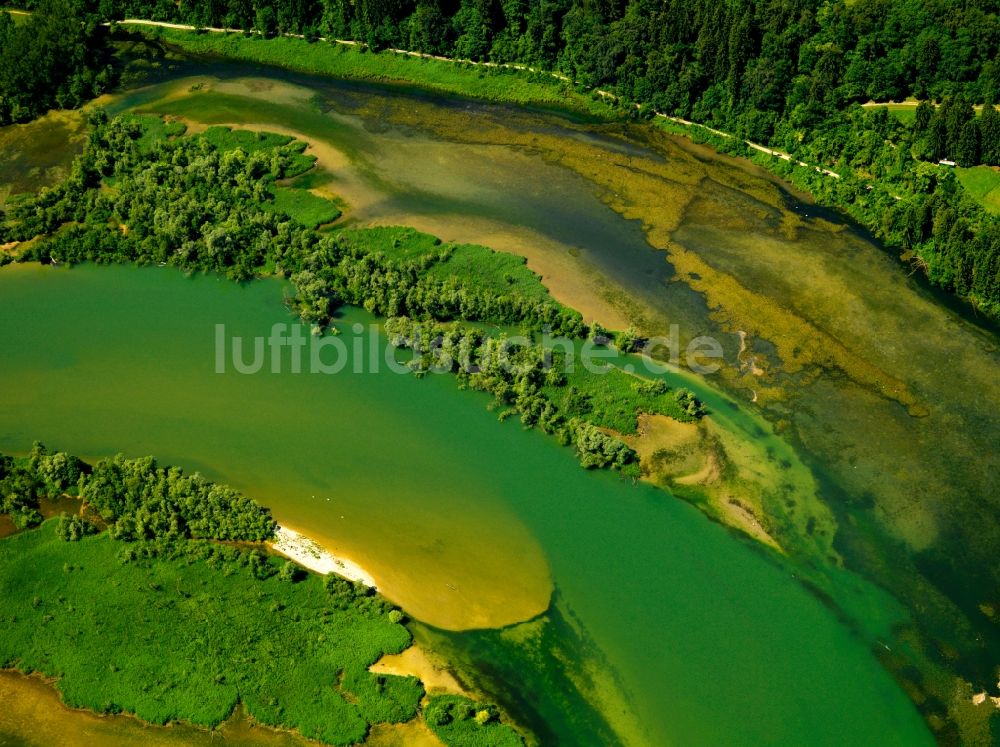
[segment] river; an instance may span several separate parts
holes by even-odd
[[[524,254],[556,296],[606,324],[662,334],[675,322],[684,340],[708,333],[723,341],[728,365],[698,387],[723,424],[780,467],[753,476],[756,505],[778,518],[802,575],[836,602],[851,624],[846,626],[793,578],[795,567],[769,557],[662,492],[579,471],[569,453],[511,424],[498,426],[480,399],[436,378],[417,382],[386,374],[316,382],[308,377],[213,377],[210,328],[220,320],[252,337],[281,315],[279,290],[268,284],[242,289],[211,279],[162,279],[166,273],[80,270],[63,274],[5,270],[5,295],[24,289],[4,330],[4,392],[19,392],[0,423],[0,447],[23,451],[33,437],[87,455],[152,453],[234,483],[274,508],[278,516],[364,564],[413,615],[432,623],[417,636],[450,653],[530,729],[568,744],[611,738],[640,743],[722,742],[744,732],[751,739],[835,741],[844,709],[907,742],[920,737],[899,694],[872,653],[876,651],[933,714],[950,708],[954,671],[986,687],[1000,658],[994,614],[997,534],[998,352],[995,333],[934,296],[880,248],[757,170],[641,127],[583,122],[560,116],[225,65],[181,65],[160,83],[109,99],[109,107],[179,115],[196,126],[220,122],[267,127],[307,137],[322,165],[314,184],[344,199],[346,224],[399,223]],[[740,332],[747,333],[753,368],[738,354]],[[927,667],[920,678],[901,673],[914,661]],[[502,633],[459,630],[501,625]],[[894,593],[900,606],[864,578]]]
[[[274,510],[277,520],[308,531],[370,570],[386,593],[417,616],[451,624],[511,621],[462,616],[461,609],[498,597],[493,613],[531,616],[531,621],[488,633],[448,633],[428,626],[417,633],[440,649],[468,654],[470,675],[496,692],[518,718],[549,742],[592,744],[618,737],[645,744],[726,742],[739,734],[753,741],[838,743],[843,712],[850,712],[873,739],[913,744],[926,732],[914,708],[860,639],[766,553],[653,487],[625,483],[611,473],[588,473],[579,467],[571,451],[512,422],[498,425],[483,396],[458,391],[449,376],[415,377],[397,373],[353,374],[351,364],[339,375],[215,372],[215,325],[223,324],[231,335],[255,337],[288,320],[276,281],[243,287],[212,277],[186,278],[175,270],[83,267],[70,270],[24,266],[0,272],[0,291],[9,309],[0,324],[4,352],[0,383],[6,395],[0,423],[0,449],[21,449],[34,437],[87,456],[149,453],[243,488]],[[361,324],[362,357],[368,359],[370,317],[356,310],[340,321],[348,351],[354,351],[354,324]],[[903,611],[872,591],[871,605],[884,611],[882,635]],[[488,682],[490,670],[507,674]],[[441,606],[459,611],[442,617]]]

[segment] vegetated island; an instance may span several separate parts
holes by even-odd
[[[301,209],[313,216],[324,199],[309,193],[307,177],[315,158],[304,153],[305,143],[282,135],[216,127],[188,136],[183,123],[149,115],[122,114],[110,120],[98,109],[92,113],[87,144],[64,182],[37,194],[11,198],[0,238],[13,249],[0,255],[0,263],[16,261],[164,264],[190,270],[218,272],[238,281],[265,276],[288,277],[297,292],[286,301],[291,309],[319,332],[327,328],[339,305],[355,305],[386,318],[385,329],[392,343],[410,351],[410,366],[417,375],[444,363],[463,387],[489,392],[501,420],[516,415],[525,427],[536,427],[574,448],[583,467],[616,469],[629,478],[645,477],[683,494],[711,516],[775,547],[799,542],[798,518],[776,503],[765,506],[767,491],[734,484],[725,466],[732,453],[702,428],[697,438],[678,433],[669,423],[699,423],[707,408],[687,387],[668,384],[668,378],[630,373],[628,354],[642,349],[644,341],[632,328],[612,333],[595,322],[587,326],[579,313],[556,302],[523,258],[473,245],[443,244],[434,237],[406,228],[311,228],[303,224]],[[574,341],[572,352],[546,349],[538,335],[543,329]],[[598,370],[582,365],[581,352],[585,346],[605,348]],[[514,339],[496,327],[521,329],[529,339]],[[688,452],[681,460],[666,457],[674,445]],[[708,479],[693,478],[711,462]],[[282,206],[276,201],[282,193],[291,195]]]
[[[591,373],[564,352],[546,350],[537,339],[519,340],[468,322],[518,326],[533,337],[542,331],[630,352],[643,344],[633,329],[612,334],[597,324],[585,325],[579,313],[556,303],[522,258],[472,245],[442,245],[438,239],[403,227],[322,231],[309,228],[297,217],[305,204],[294,181],[312,167],[314,158],[303,154],[305,144],[285,136],[216,127],[188,137],[183,124],[148,115],[121,115],[110,120],[99,109],[92,113],[89,140],[66,182],[10,203],[0,240],[15,244],[15,253],[0,254],[0,261],[155,263],[220,273],[236,280],[275,275],[289,278],[297,292],[287,303],[304,321],[323,331],[340,304],[357,305],[386,318],[385,327],[395,345],[415,351],[411,366],[418,375],[446,355],[463,385],[492,393],[503,418],[516,413],[526,427],[538,427],[577,449],[583,467],[614,467],[635,478],[642,474],[636,452],[622,441],[623,434],[636,432],[638,412],[664,414],[687,423],[704,415],[704,405],[686,388],[671,389],[662,379],[643,378],[610,365]],[[275,200],[282,191],[292,195],[281,207]]]
[[[524,745],[521,737],[501,719],[497,708],[456,694],[427,693],[418,678],[368,671],[383,655],[400,653],[412,643],[404,614],[370,588],[333,573],[322,577],[267,552],[263,542],[274,539],[276,525],[266,509],[233,489],[171,467],[160,467],[153,458],[128,459],[120,455],[92,464],[36,444],[25,458],[0,455],[0,516],[7,515],[19,531],[0,539],[0,585],[5,603],[0,616],[0,667],[49,677],[68,706],[106,713],[131,713],[155,725],[181,721],[212,728],[227,720],[238,704],[259,724],[290,730],[327,744],[346,745],[363,741],[373,725],[408,722],[420,716],[447,746]],[[77,496],[76,511],[43,521],[40,501],[60,495]]]

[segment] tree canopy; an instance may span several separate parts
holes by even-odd
[[[100,16],[88,9],[81,0],[42,0],[33,6],[31,14],[23,24],[16,24],[8,13],[0,11],[0,125],[26,121],[45,113],[50,108],[73,108],[105,90],[113,80],[113,71],[108,62],[105,41],[106,30],[99,25]]]

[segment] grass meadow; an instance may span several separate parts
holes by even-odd
[[[305,573],[296,581],[275,572],[263,574],[245,561],[250,552],[222,545],[190,542],[183,552],[143,559],[133,544],[113,540],[105,533],[73,542],[57,539],[52,519],[40,527],[0,541],[0,665],[51,676],[68,706],[103,712],[128,712],[154,724],[181,721],[212,727],[226,719],[239,701],[261,723],[295,729],[305,736],[342,746],[363,740],[371,723],[406,721],[416,716],[423,689],[417,678],[371,674],[367,668],[385,653],[397,653],[409,646],[411,635],[379,597],[352,598],[349,584],[339,595],[327,592],[320,577]],[[276,568],[282,561],[271,557],[264,562]]]

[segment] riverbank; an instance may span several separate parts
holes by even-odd
[[[400,50],[387,50],[386,54],[369,52],[364,45],[344,40],[319,40],[313,43],[290,34],[265,40],[258,36],[233,29],[196,29],[190,26],[127,18],[120,26],[149,40],[173,46],[193,55],[225,57],[232,60],[279,67],[297,72],[335,77],[343,79],[413,85],[431,92],[464,96],[492,102],[566,109],[596,117],[609,118],[612,114],[611,108],[598,97],[591,97],[577,89],[569,80],[519,66],[505,66],[454,60]]]
[[[575,517],[577,514],[578,510],[575,506],[572,515]],[[324,445],[328,444],[326,438],[323,439]],[[313,464],[318,464],[320,460],[314,460]],[[273,427],[270,421],[269,421],[268,425],[269,427]],[[298,434],[302,431],[296,431],[296,435],[298,436]],[[301,438],[299,435],[299,440],[301,440]],[[189,448],[186,445],[185,448]],[[478,501],[478,496],[477,499]]]
[[[181,725],[181,731],[214,730],[246,715],[254,722],[332,745],[356,744],[366,739],[376,726],[391,727],[416,723],[433,702],[425,699],[427,688],[414,673],[369,670],[385,657],[404,653],[413,644],[404,613],[361,583],[374,581],[357,566],[335,557],[296,531],[275,526],[269,511],[234,489],[170,467],[159,467],[152,458],[130,460],[120,455],[90,464],[63,452],[52,453],[36,441],[28,457],[0,456],[0,509],[24,530],[0,540],[0,590],[4,599],[0,630],[0,662],[12,672],[35,675],[56,689],[67,709],[129,716],[155,726]],[[61,504],[46,497],[61,495],[68,485],[78,485],[81,500],[64,497],[60,517],[43,521],[41,508],[50,513]],[[262,551],[265,540],[273,550],[299,559],[284,563]],[[355,583],[318,575],[336,573]],[[317,573],[295,571],[295,562]],[[19,717],[8,726],[17,732]],[[121,721],[126,732],[134,725]]]
[[[706,144],[721,152],[750,160],[827,207],[838,210],[888,244],[899,261],[907,242],[898,228],[888,227],[883,219],[886,210],[908,200],[925,197],[907,181],[873,177],[873,166],[853,168],[842,155],[836,165],[808,162],[797,155],[745,139],[703,124],[666,114],[638,102],[621,102],[612,92],[597,88],[588,89],[557,72],[537,70],[524,65],[492,63],[450,58],[398,49],[372,53],[356,41],[333,39],[310,42],[300,36],[286,35],[264,40],[253,32],[217,28],[197,30],[187,25],[131,19],[124,25],[148,38],[157,39],[192,54],[222,57],[232,60],[277,66],[289,70],[349,79],[412,85],[430,91],[457,95],[501,103],[548,107],[604,120],[631,118],[652,119],[656,128]],[[943,280],[929,270],[928,242],[918,243],[916,255],[924,257],[922,266],[933,284],[942,285],[995,320],[998,312],[992,299],[952,288],[945,271]],[[931,163],[924,165],[941,179],[947,179],[947,167]],[[958,203],[974,199],[962,190]],[[902,258],[909,263],[911,252]]]
[[[103,747],[123,747],[141,742],[152,747],[166,747],[173,744],[198,745],[218,744],[245,747],[298,747],[315,743],[290,730],[258,723],[240,702],[224,721],[212,727],[176,720],[163,724],[148,721],[133,714],[95,711],[92,707],[75,707],[63,701],[58,679],[13,670],[0,670],[0,699],[4,704],[0,717],[0,744],[43,738],[45,743],[84,747],[98,743]],[[479,706],[475,695],[461,685],[446,665],[438,657],[413,642],[399,654],[385,654],[368,668],[372,675],[419,679],[425,688],[420,709],[425,710],[440,696],[460,696]],[[352,562],[337,558],[304,535],[280,526],[270,547],[308,571],[322,575],[334,573],[358,583],[373,585],[372,578]],[[408,722],[373,724],[363,743],[372,747],[389,747],[402,744],[426,747],[443,747],[446,743],[435,736],[421,716]]]
[[[416,716],[423,687],[413,678],[386,678],[384,690],[374,690],[367,667],[384,654],[402,652],[412,640],[384,600],[337,588],[327,589],[318,576],[289,580],[275,561],[261,560],[253,551],[224,545],[181,542],[167,558],[141,544],[111,539],[107,532],[68,543],[57,537],[52,522],[0,542],[0,574],[5,590],[5,608],[17,624],[5,623],[0,639],[0,659],[58,679],[57,686],[67,706],[99,712],[130,713],[154,725],[178,721],[212,729],[227,720],[239,702],[262,724],[297,730],[306,737],[334,744],[359,742],[374,723],[410,721]],[[318,702],[313,694],[322,683],[340,683]],[[343,612],[329,618],[331,606]],[[336,689],[351,695],[349,703]]]
[[[311,41],[298,34],[283,34],[265,40],[256,32],[232,28],[196,27],[189,25],[141,19],[124,19],[120,25],[147,37],[173,45],[190,54],[219,56],[238,61],[269,65],[289,70],[353,80],[414,84],[427,90],[486,100],[495,103],[548,106],[610,120],[619,119],[622,113],[620,99],[610,91],[599,88],[588,88],[557,71],[537,69],[527,65],[454,58],[394,48],[373,52],[357,41],[319,37]],[[750,157],[762,154],[833,179],[842,179],[842,174],[824,166],[805,162],[784,151],[746,140],[710,126],[651,110],[653,120],[662,129],[688,138],[699,144],[708,143],[721,153],[741,155],[767,168],[766,163]],[[482,82],[484,78],[503,74],[503,87]],[[767,170],[783,179],[787,178],[785,170],[771,168]],[[643,111],[642,103],[633,103],[634,110]],[[467,73],[473,70],[477,72],[475,79]]]
[[[214,747],[231,745],[235,747],[304,747],[314,744],[292,733],[255,725],[242,708],[237,708],[231,716],[218,727],[211,730],[187,724],[152,725],[127,714],[102,714],[86,709],[69,707],[61,699],[55,684],[37,675],[26,675],[16,671],[0,670],[0,744],[7,745],[60,745],[64,747],[130,747],[140,743],[145,747],[169,747],[181,744],[187,747]]]
[[[352,560],[335,555],[324,548],[316,541],[288,527],[279,525],[275,532],[275,539],[267,544],[271,549],[301,566],[320,575],[334,573],[351,581],[372,589],[378,589],[374,577]]]

